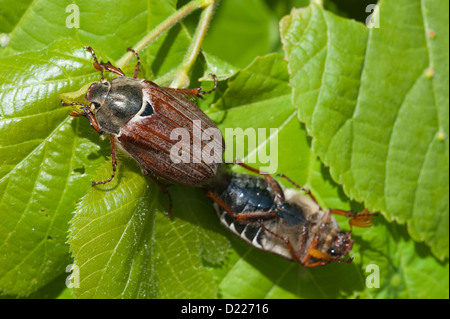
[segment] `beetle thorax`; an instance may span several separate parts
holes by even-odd
[[[85,98],[95,106],[97,120],[101,130],[108,133],[117,135],[127,122],[137,114],[143,106],[142,81],[125,77],[120,77],[104,83],[96,82],[91,85]]]

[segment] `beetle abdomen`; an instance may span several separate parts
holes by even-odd
[[[256,176],[232,173],[229,173],[227,177],[226,188],[215,192],[218,198],[229,206],[230,209],[237,214],[256,212],[262,212],[274,210],[276,209],[276,205],[273,199],[275,197],[275,193],[273,189],[269,187],[264,179]]]

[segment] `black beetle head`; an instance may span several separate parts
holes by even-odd
[[[97,82],[92,84],[86,96],[86,100],[90,101],[95,108],[97,120],[101,130],[111,134],[117,135],[127,122],[139,112],[144,105],[143,101],[142,84],[139,80],[124,77],[120,77],[104,83]]]
[[[339,258],[347,256],[351,250],[353,245],[353,241],[351,239],[351,232],[348,233],[342,232],[337,235],[328,251],[328,254],[331,255],[332,259],[339,259]]]
[[[85,97],[86,100],[92,102],[95,108],[98,109],[104,102],[110,90],[111,86],[109,82],[99,83],[101,82],[97,82],[95,83],[94,83],[89,87],[88,92]]]

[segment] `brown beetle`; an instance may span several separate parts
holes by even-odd
[[[331,262],[350,263],[353,259],[348,257],[353,245],[351,237],[353,227],[370,227],[372,223],[372,217],[377,215],[365,210],[358,214],[352,212],[335,209],[323,210],[309,190],[307,190],[288,179],[295,187],[305,192],[310,196],[305,196],[295,189],[283,189],[277,181],[270,175],[259,171],[242,163],[238,164],[265,177],[244,174],[230,173],[222,176],[221,182],[208,189],[207,194],[214,202],[215,208],[222,225],[251,245],[262,250],[270,252],[299,263],[306,267],[313,267],[325,265]],[[350,232],[341,231],[332,214],[343,215],[350,218]]]
[[[107,62],[99,62],[92,48],[88,46],[84,47],[91,52],[94,59],[94,67],[101,72],[101,81],[91,84],[85,97],[87,101],[91,102],[89,106],[82,103],[61,103],[65,106],[81,105],[82,112],[73,111],[69,114],[76,117],[85,116],[89,121],[91,126],[100,134],[105,133],[110,134],[112,165],[112,173],[110,179],[100,182],[92,182],[93,185],[109,183],[114,177],[117,164],[114,145],[116,139],[121,147],[137,161],[141,167],[144,174],[153,177],[160,177],[171,182],[188,186],[204,186],[213,181],[223,167],[222,158],[224,147],[223,137],[212,120],[207,117],[194,103],[184,96],[189,95],[201,97],[214,91],[217,86],[217,77],[213,75],[215,83],[214,88],[210,91],[204,91],[200,88],[192,89],[180,89],[161,87],[150,81],[137,79],[140,62],[138,54],[132,48],[127,49],[135,54],[137,61],[133,77],[126,77],[123,71]],[[103,70],[120,75],[109,82],[104,79]],[[178,147],[180,137],[185,143],[182,147]],[[167,194],[164,186],[155,179]],[[181,158],[188,159],[188,161],[176,161]],[[200,148],[201,152],[193,151]],[[210,155],[206,160],[204,155]]]

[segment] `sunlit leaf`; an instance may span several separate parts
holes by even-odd
[[[369,28],[360,23],[335,16],[325,11],[317,5],[312,5],[306,9],[295,10],[281,21],[282,36],[287,56],[293,91],[293,102],[299,110],[299,117],[312,137],[313,149],[330,169],[333,178],[343,185],[345,191],[352,198],[362,201],[372,210],[381,212],[389,219],[408,224],[409,233],[416,240],[426,242],[439,259],[449,258],[449,217],[448,174],[449,163],[448,126],[449,95],[448,82],[448,2],[438,1],[394,1],[386,0],[379,3],[379,27]]]

